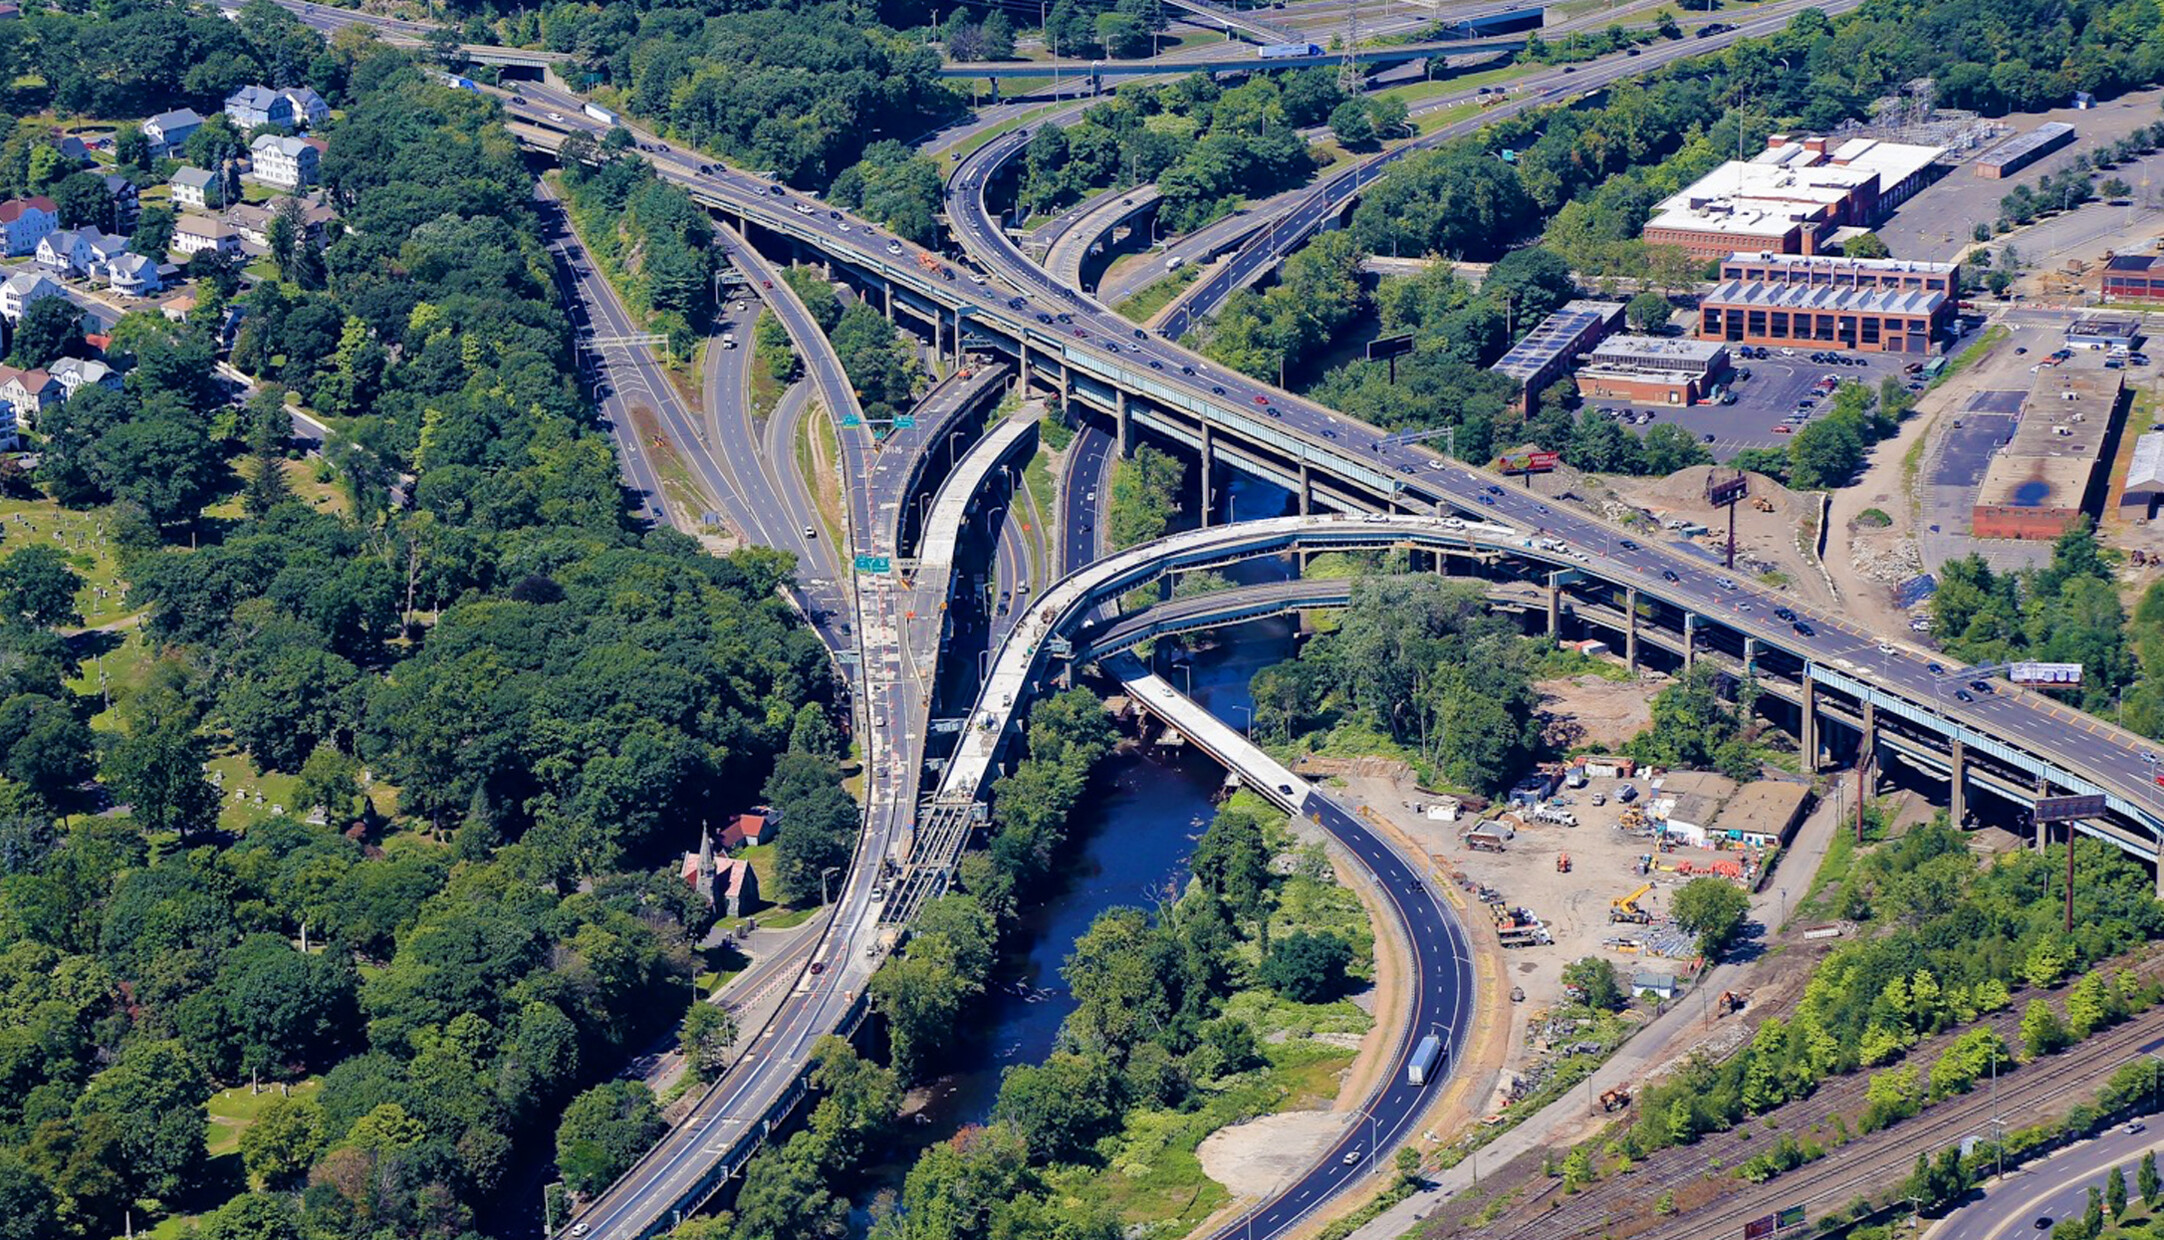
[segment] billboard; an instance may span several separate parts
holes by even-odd
[[[1750,1221],[1745,1226],[1743,1233],[1744,1240],[1757,1240],[1770,1235],[1776,1230],[1776,1216],[1770,1214]]]
[[[1413,348],[1413,337],[1409,332],[1397,335],[1379,338],[1369,343],[1366,349],[1366,358],[1371,361],[1388,359],[1410,353]]]
[[[1745,498],[1748,492],[1748,477],[1739,471],[1733,478],[1721,479],[1709,476],[1707,481],[1706,494],[1708,504],[1715,507],[1734,504]]]
[[[2077,663],[2015,662],[2010,666],[2008,678],[2017,684],[2045,687],[2080,687],[2083,676],[2083,664]]]
[[[1499,472],[1514,473],[1547,472],[1555,469],[1560,460],[1560,453],[1547,451],[1530,451],[1500,456],[1496,459],[1495,467]]]
[[[1777,1227],[1785,1229],[1789,1227],[1802,1225],[1806,1220],[1805,1206],[1800,1205],[1783,1208],[1777,1216]]]
[[[2099,817],[2105,812],[2106,799],[2102,794],[2041,797],[2036,802],[2033,819],[2040,823]]]

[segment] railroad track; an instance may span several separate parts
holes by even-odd
[[[1718,1156],[1729,1168],[1772,1146],[1759,1121],[1776,1120],[1780,1133],[1800,1137],[1827,1123],[1835,1114],[1857,1115],[1863,1107],[1870,1073],[1862,1070],[1822,1083],[1811,1095],[1694,1143],[1654,1154],[1627,1178],[1606,1180],[1564,1204],[1543,1210],[1539,1206],[1561,1188],[1558,1181],[1547,1181],[1494,1234],[1500,1240],[1538,1240],[1581,1235],[1646,1236],[1650,1240],[1696,1235],[1700,1226],[1719,1228],[1728,1215],[1748,1219],[1768,1211],[1757,1207],[1724,1206],[1720,1217],[1696,1210],[1658,1231],[1627,1230],[1632,1221],[1652,1221],[1651,1203],[1663,1193],[1707,1178],[1709,1162]],[[2002,1072],[1998,1083],[1999,1109],[2063,1095],[2068,1091],[2106,1078],[2126,1061],[2112,1050],[2164,1035],[2164,1012],[2150,1012],[2040,1063]],[[1883,1170],[1851,1168],[1860,1151],[1890,1141],[1901,1147],[1900,1170],[1909,1168],[1919,1147],[1941,1123],[1974,1126],[1972,1108],[1989,1102],[1979,1093],[1942,1100],[1913,1118],[1844,1145],[1838,1155],[1845,1182],[1827,1191],[1848,1191],[1847,1172],[1870,1180]],[[2010,1046],[2018,1045],[2022,1009],[2043,991],[2024,990],[2004,1009],[1979,1022],[1994,1028]],[[2144,983],[2164,979],[2164,954],[2105,963],[2104,968],[2127,967]],[[1922,1043],[1903,1059],[1924,1072],[1953,1033]],[[2066,1062],[2101,1063],[2101,1070],[2075,1069],[2078,1077],[2032,1069]],[[1799,1168],[1767,1182],[1796,1186],[1810,1168]],[[1756,1130],[1760,1135],[1746,1139],[1741,1134]]]

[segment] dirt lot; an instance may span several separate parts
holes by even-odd
[[[1594,674],[1535,682],[1534,688],[1541,696],[1541,711],[1551,718],[1546,728],[1546,740],[1564,749],[1584,744],[1618,746],[1651,725],[1651,699],[1670,679],[1658,673],[1641,672],[1635,681],[1615,681]]]
[[[1788,590],[1809,607],[1825,607],[1835,602],[1835,596],[1818,561],[1815,545],[1819,504],[1815,496],[1793,492],[1769,478],[1755,474],[1750,477],[1750,498],[1734,509],[1738,563],[1767,584]],[[1692,467],[1661,479],[1618,479],[1619,498],[1661,521],[1685,520],[1708,526],[1708,532],[1691,540],[1696,545],[1716,554],[1726,549],[1727,514],[1705,503],[1706,481],[1716,471],[1726,478],[1732,473],[1717,466]],[[1756,507],[1759,500],[1765,501],[1771,511]]]
[[[1382,775],[1358,774],[1344,777],[1351,795],[1388,817],[1400,831],[1446,866],[1499,891],[1506,907],[1524,907],[1540,919],[1553,940],[1552,944],[1505,949],[1505,965],[1512,984],[1523,989],[1525,1001],[1511,1004],[1510,1071],[1524,1068],[1542,1048],[1526,1035],[1530,1018],[1563,1002],[1561,972],[1568,963],[1590,955],[1608,958],[1626,977],[1635,967],[1672,975],[1685,971],[1684,961],[1620,952],[1604,945],[1604,940],[1644,933],[1647,928],[1610,923],[1610,903],[1651,881],[1652,889],[1638,904],[1656,916],[1657,931],[1670,894],[1686,879],[1669,869],[1641,878],[1636,860],[1651,847],[1645,838],[1616,829],[1625,807],[1615,799],[1618,788],[1629,782],[1645,793],[1647,779],[1593,779],[1586,788],[1570,791],[1568,810],[1580,820],[1576,827],[1527,823],[1502,854],[1468,849],[1461,836],[1475,820],[1437,821],[1414,809],[1425,797],[1410,781]],[[1737,785],[1715,774],[1677,773],[1668,777],[1665,790],[1700,795],[1714,806],[1734,797]],[[1672,867],[1687,861],[1699,866],[1738,859],[1739,853],[1680,848],[1660,855],[1659,866]],[[1568,853],[1572,870],[1558,873],[1558,856]],[[1490,1099],[1485,1110],[1496,1110],[1500,1099]],[[1597,793],[1606,804],[1591,804]]]

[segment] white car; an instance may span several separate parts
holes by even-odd
[[[886,245],[886,250],[890,255],[899,256],[903,253],[903,248],[898,242],[890,241]]]
[[[1883,655],[1892,655],[1895,651],[1895,647],[1890,643],[1884,641],[1877,643],[1877,651]]]
[[[794,209],[796,213],[802,216],[810,216],[815,213],[814,209],[809,204],[803,203],[797,203]]]
[[[972,273],[970,279],[973,284],[979,286],[983,286],[987,284],[987,277],[980,273]]]
[[[838,231],[845,234],[851,232],[851,225],[845,221],[837,223]]]
[[[564,123],[565,119],[563,115],[557,112],[551,111],[546,114],[548,120],[557,123]]]

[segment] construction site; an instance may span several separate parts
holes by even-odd
[[[1675,891],[1694,877],[1712,876],[1748,889],[1760,884],[1807,806],[1810,790],[1801,781],[1763,780],[1740,784],[1716,773],[1651,769],[1626,757],[1589,755],[1542,767],[1492,803],[1438,795],[1425,800],[1407,784],[1396,783],[1396,824],[1433,858],[1439,877],[1463,890],[1472,916],[1492,923],[1512,985],[1510,1059],[1484,1111],[1496,1115],[1540,1087],[1564,1056],[1603,1053],[1639,1021],[1688,993],[1702,966],[1692,936],[1673,925],[1667,910]],[[1587,1019],[1574,1005],[1583,998],[1563,980],[1565,967],[1588,956],[1606,959],[1637,1004],[1622,1022]],[[1374,779],[1353,779],[1370,806],[1382,802]]]

